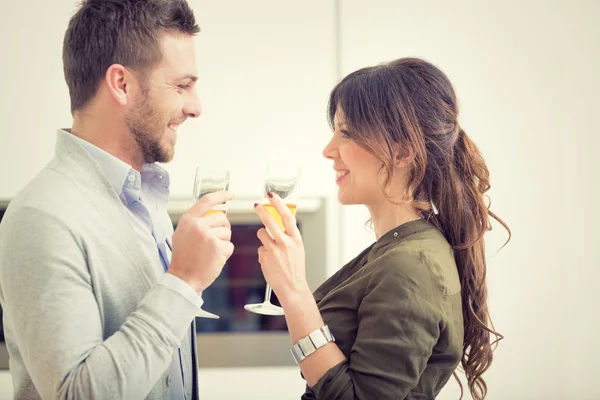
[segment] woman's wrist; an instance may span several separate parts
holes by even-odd
[[[304,283],[295,288],[291,290],[286,291],[280,295],[277,292],[277,297],[279,301],[284,309],[289,308],[294,308],[306,303],[314,302],[314,297],[307,283]]]
[[[286,320],[292,343],[295,343],[315,330],[321,328],[324,324],[313,295],[309,289],[291,292],[282,300],[280,300],[285,313]]]

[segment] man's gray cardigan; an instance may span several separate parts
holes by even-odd
[[[169,399],[169,366],[174,352],[193,322],[197,307],[183,296],[158,283],[150,262],[140,246],[125,208],[102,170],[85,150],[66,136],[59,134],[55,158],[11,202],[0,226],[0,300],[4,315],[4,330],[10,358],[10,370],[13,378],[15,399]],[[194,397],[198,398],[197,382],[194,334],[193,336]]]

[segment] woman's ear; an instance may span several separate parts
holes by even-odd
[[[395,163],[396,167],[404,168],[410,165],[414,162],[415,156],[416,154],[414,148],[411,146],[406,145],[402,145],[397,148],[395,158]]]

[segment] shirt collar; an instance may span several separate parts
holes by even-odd
[[[411,235],[431,229],[437,229],[434,225],[423,219],[418,219],[404,223],[381,236],[374,245],[368,256],[369,261],[381,255],[388,249]]]
[[[151,186],[160,188],[160,191],[168,193],[170,181],[168,172],[156,163],[142,165],[141,174],[126,163],[118,158],[87,141],[74,135],[68,130],[64,129],[60,129],[58,134],[64,136],[85,148],[103,170],[112,186],[119,197],[124,190],[138,199],[139,199],[142,191],[142,184],[147,182]]]

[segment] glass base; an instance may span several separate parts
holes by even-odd
[[[264,315],[279,316],[285,315],[283,308],[276,306],[269,302],[262,302],[264,303],[253,304],[249,304],[244,306],[245,310],[255,313]]]
[[[218,319],[221,317],[217,315],[209,312],[202,309],[201,309],[197,311],[196,316],[197,317],[214,319]]]

